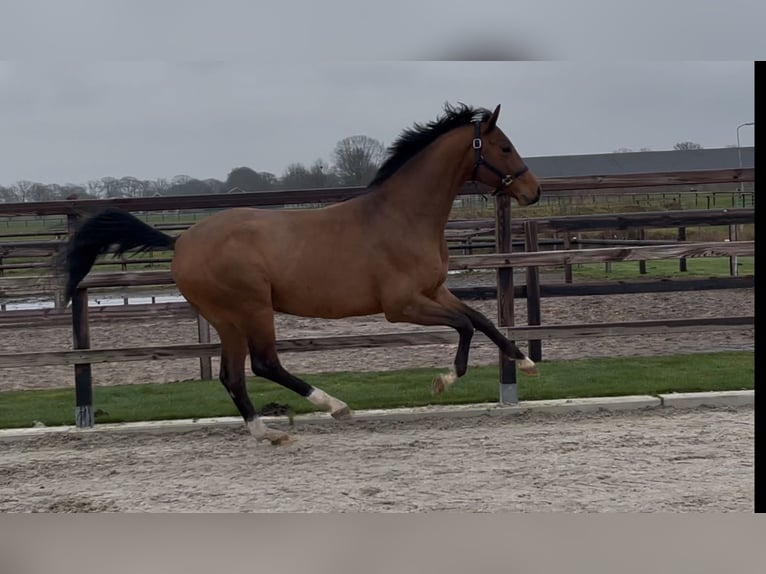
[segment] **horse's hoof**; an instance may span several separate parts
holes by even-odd
[[[443,393],[446,388],[445,380],[443,375],[437,375],[432,382],[431,389],[432,395],[437,396]]]
[[[348,406],[345,406],[342,408],[332,412],[331,415],[334,419],[339,420],[344,420],[352,418],[352,412]]]
[[[530,376],[539,376],[539,371],[535,363],[529,358],[526,358],[519,362],[519,368],[525,375]]]
[[[454,384],[458,377],[454,370],[450,370],[448,373],[436,376],[432,383],[432,395],[438,395],[442,393],[449,387]]]

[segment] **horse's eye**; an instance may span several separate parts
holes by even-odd
[[[501,148],[504,153],[510,153],[512,150],[511,146],[504,146]]]

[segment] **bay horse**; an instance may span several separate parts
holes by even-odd
[[[521,207],[537,202],[541,193],[540,184],[497,123],[500,110],[445,104],[444,114],[433,121],[405,129],[388,150],[388,154],[363,195],[327,207],[301,210],[225,209],[197,223],[176,237],[164,234],[122,210],[110,208],[86,220],[71,239],[66,255],[66,302],[71,299],[80,281],[88,274],[97,257],[114,246],[118,255],[128,250],[155,248],[173,250],[172,273],[175,283],[190,305],[217,330],[221,343],[220,378],[256,442],[291,443],[289,434],[267,427],[252,404],[246,388],[246,358],[249,354],[252,372],[296,392],[339,420],[352,415],[347,404],[288,372],[280,363],[275,344],[274,312],[327,319],[383,313],[388,322],[406,322],[419,325],[452,327],[460,334],[452,370],[435,378],[432,390],[438,395],[466,373],[470,343],[475,329],[483,333],[526,374],[537,375],[536,364],[497,329],[487,317],[463,303],[446,288],[449,255],[444,233],[455,196],[466,181],[480,182],[513,197]]]

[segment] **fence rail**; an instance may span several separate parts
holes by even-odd
[[[562,238],[547,238],[538,240],[538,245],[562,246],[566,249],[582,245],[666,245],[672,243],[685,243],[687,227],[728,225],[734,239],[737,225],[754,223],[755,211],[752,207],[715,210],[680,210],[676,211],[524,218],[511,221],[511,234],[522,237],[526,226],[534,223],[539,233],[578,233],[586,231],[658,228],[678,228],[679,240],[673,241],[660,240],[588,239],[567,235]],[[51,258],[67,243],[62,240],[0,242],[0,277],[4,270],[43,269],[51,264]],[[449,221],[446,235],[449,241],[453,242],[451,252],[461,251],[472,253],[474,249],[487,249],[490,245],[496,245],[494,238],[496,231],[494,219]],[[166,264],[172,260],[168,257],[122,257],[97,261],[95,268],[119,264],[126,273],[128,266]],[[24,293],[18,290],[4,289],[0,278],[0,296],[21,296],[35,293]],[[525,249],[523,239],[509,242],[508,249]],[[44,261],[31,262],[27,260],[34,257],[49,257]],[[28,259],[19,263],[8,263],[13,259]],[[478,243],[468,240],[483,237]],[[565,263],[571,273],[570,263]]]
[[[366,187],[347,187],[343,188],[324,188],[297,190],[276,190],[207,195],[195,195],[141,198],[81,199],[77,200],[3,204],[0,208],[0,215],[76,215],[100,210],[109,207],[118,207],[131,211],[153,211],[207,209],[222,209],[234,207],[278,206],[327,203],[347,200],[368,192]],[[585,190],[609,189],[749,182],[754,181],[754,168],[703,170],[672,172],[554,178],[540,178],[545,194]],[[458,195],[485,195],[491,193],[491,188],[481,185],[466,184]]]
[[[733,242],[705,242],[678,244],[600,248],[581,250],[559,250],[513,253],[500,253],[464,256],[459,255],[450,257],[449,270],[470,270],[544,266],[623,261],[638,261],[703,257],[725,257],[754,255],[754,240]],[[82,288],[138,286],[159,286],[175,284],[170,270],[137,272],[104,272],[88,275],[80,284]],[[8,297],[34,290],[58,289],[57,276],[14,277],[0,277],[0,296]]]
[[[753,327],[755,316],[733,316],[735,317],[652,320],[625,322],[506,327],[502,329],[510,339],[550,339],[638,335],[662,333],[704,331],[721,331]],[[0,368],[60,365],[94,364],[98,363],[212,357],[220,354],[220,343],[198,343],[191,344],[145,347],[73,350],[66,351],[0,354]],[[453,344],[457,342],[457,336],[453,329],[434,329],[407,333],[389,333],[370,335],[326,336],[315,338],[290,338],[277,341],[277,351],[282,352],[301,352],[374,347],[378,348],[440,344]],[[477,341],[488,341],[483,334],[477,333],[475,337]]]

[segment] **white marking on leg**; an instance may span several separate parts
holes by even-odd
[[[445,390],[454,384],[458,378],[455,370],[453,366],[446,374],[442,375],[442,379],[445,386]]]
[[[521,362],[519,366],[523,370],[530,370],[534,368],[535,364],[529,357],[525,357]]]
[[[246,422],[247,427],[253,437],[257,440],[261,440],[265,439],[268,428],[265,424],[260,418],[256,417],[256,418]]]
[[[314,388],[314,390],[308,395],[307,399],[314,404],[331,413],[336,413],[348,409],[347,404],[335,398],[318,388]]]
[[[436,376],[432,384],[432,394],[439,395],[442,393],[455,383],[458,377],[453,366],[447,373]]]
[[[267,440],[276,445],[288,445],[293,441],[287,433],[274,429],[269,428],[259,417],[257,417],[245,423],[251,434],[256,440],[256,442],[263,440]]]

